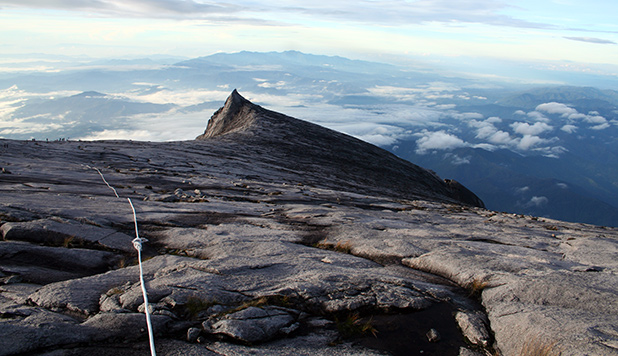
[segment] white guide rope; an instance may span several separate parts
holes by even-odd
[[[151,356],[156,356],[156,352],[154,342],[153,330],[150,315],[149,304],[143,274],[142,260],[141,258],[142,244],[148,241],[147,239],[139,237],[137,218],[135,209],[130,198],[127,198],[128,201],[132,210],[135,229],[135,237],[132,241],[134,247],[137,251],[138,255],[140,281],[144,302],[146,319],[150,345]],[[105,184],[111,189],[112,189],[116,197],[120,198],[117,192],[106,180],[100,170],[95,167],[85,166],[94,169],[98,172]]]
[[[117,198],[120,198],[115,188],[112,187],[106,180],[104,176],[100,170],[98,168],[94,167],[86,166],[86,167],[95,169],[101,177],[104,182],[114,193]]]

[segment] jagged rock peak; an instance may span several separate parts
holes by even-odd
[[[419,199],[453,202],[482,207],[482,201],[460,184],[448,184],[433,173],[400,158],[378,147],[348,135],[321,126],[261,107],[250,102],[234,90],[225,103],[211,118],[203,135],[197,137],[197,141],[208,141],[210,145],[215,145],[233,142],[236,152],[243,152],[243,158],[253,160],[255,170],[262,163],[268,163],[268,170],[272,170],[274,165],[288,174],[293,171],[301,175],[303,184],[332,188],[342,189],[363,194],[371,194],[410,199]]]
[[[259,111],[260,107],[252,103],[239,94],[235,88],[227,99],[224,106],[215,112],[208,122],[207,127],[204,133],[196,138],[199,139],[210,138],[233,132],[242,131],[251,126],[255,119],[255,113]]]

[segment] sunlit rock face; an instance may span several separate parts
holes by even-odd
[[[149,350],[136,255],[131,243],[136,233],[129,197],[135,207],[140,237],[146,238],[143,267],[159,355],[210,355],[404,355],[417,354],[440,355],[503,354],[618,355],[618,277],[618,230],[485,210],[474,195],[454,181],[444,181],[428,171],[353,138],[255,106],[235,92],[209,122],[205,134],[197,140],[165,143],[118,141],[80,142],[1,141],[0,150],[0,234],[0,354],[107,355],[146,355]]]

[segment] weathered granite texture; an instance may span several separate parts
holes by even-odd
[[[301,125],[295,132],[289,121],[252,105],[239,111],[220,109],[231,122],[209,123],[210,136],[196,141],[159,143],[122,141],[45,143],[3,140],[1,151],[0,199],[0,355],[144,355],[149,353],[138,272],[131,240],[134,236],[133,216],[126,198],[131,198],[137,212],[140,235],[146,238],[144,267],[159,355],[414,355],[521,355],[545,350],[550,355],[618,355],[618,230],[489,211],[456,201],[457,195],[432,174],[387,155],[382,158],[392,179],[383,179],[378,166],[351,167],[380,151],[354,142],[355,151],[339,155],[322,151],[345,149],[331,144],[342,137]],[[97,167],[122,198],[116,197],[93,167]],[[440,339],[430,343],[427,335],[433,328]],[[234,94],[228,101],[241,100]]]

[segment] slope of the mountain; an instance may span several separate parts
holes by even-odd
[[[373,145],[347,135],[304,121],[265,109],[250,102],[234,90],[223,107],[216,112],[209,121],[205,132],[196,139],[200,140],[217,139],[244,145],[248,149],[255,148],[255,154],[285,169],[302,173],[306,180],[319,182],[328,186],[348,187],[355,192],[370,194],[385,194],[408,199],[413,198],[422,198],[432,200],[457,202],[473,206],[484,207],[483,202],[471,192],[460,184],[442,180],[432,172],[417,166]]]

